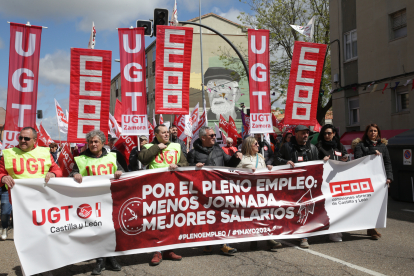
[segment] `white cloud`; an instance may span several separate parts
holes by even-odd
[[[0,86],[0,107],[4,107],[2,108],[6,109],[7,101],[7,89],[4,87]]]
[[[180,21],[180,14],[180,10],[186,10],[190,12],[198,11],[199,9],[199,1],[195,0],[177,0],[177,4],[178,18]],[[222,5],[223,1],[221,0],[213,0],[205,1],[205,0],[200,2],[202,6],[201,9],[202,15],[206,14],[205,9],[216,3],[218,4],[221,3]],[[187,18],[189,19],[181,19],[182,20],[187,20],[192,18]],[[173,4],[172,2],[171,13],[172,11]]]
[[[226,12],[221,11],[221,9],[217,7],[213,7],[212,10],[212,12],[217,14],[218,15],[223,17],[236,23],[241,24],[241,22],[237,17],[240,15],[241,11],[237,9],[233,8],[231,8]]]
[[[46,54],[45,57],[41,58],[39,64],[39,77],[42,84],[60,84],[69,85],[70,81],[70,53],[60,50],[59,50],[52,54]]]
[[[106,30],[116,31],[116,27],[128,27],[134,21],[140,19],[148,19],[153,17],[153,9],[157,7],[168,7],[172,12],[173,2],[166,0],[153,0],[149,1],[125,0],[120,1],[108,0],[75,0],[67,1],[45,0],[32,1],[22,0],[15,0],[11,1],[2,1],[2,6],[0,12],[3,16],[12,17],[17,17],[23,19],[30,18],[31,24],[36,25],[36,20],[50,20],[58,21],[78,18],[78,28],[84,31],[90,31],[92,22],[94,21],[97,31]]]
[[[37,119],[37,123],[39,126],[41,121],[42,123],[42,125],[44,128],[49,134],[54,141],[57,142],[59,141],[59,134],[58,130],[57,123],[56,115],[55,115],[51,117],[44,118],[41,120]],[[66,141],[67,139],[67,134],[61,133],[60,134],[60,139]]]

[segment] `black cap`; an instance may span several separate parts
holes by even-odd
[[[311,130],[309,128],[303,125],[299,125],[295,128],[295,132],[296,132],[304,130]]]
[[[207,85],[208,81],[218,79],[223,79],[231,81],[235,81],[239,82],[240,80],[240,76],[236,71],[222,67],[209,67],[204,75],[204,85]]]

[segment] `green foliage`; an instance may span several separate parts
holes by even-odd
[[[242,12],[238,18],[244,26],[249,28],[266,29],[270,30],[270,58],[271,90],[279,92],[277,99],[284,98],[286,95],[289,79],[294,42],[298,40],[303,41],[310,41],[310,39],[300,34],[290,27],[290,25],[306,25],[311,18],[315,15],[314,39],[314,43],[329,44],[330,40],[329,33],[329,0],[238,0],[250,6],[252,14]],[[326,57],[321,87],[323,91],[323,96],[319,98],[319,106],[324,110],[328,110],[332,104],[329,93],[331,90],[331,79],[330,54],[328,53]],[[247,77],[240,60],[227,48],[220,48],[221,53],[220,58],[223,61],[224,65],[237,71],[243,77]],[[248,60],[247,49],[239,45],[235,45],[243,54],[245,60]],[[321,122],[322,116],[318,113],[318,121]],[[322,112],[324,116],[326,112]]]

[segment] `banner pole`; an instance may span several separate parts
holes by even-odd
[[[263,146],[262,149],[262,154],[264,158],[264,145],[263,140],[264,142],[264,136],[262,132],[261,137],[261,141]]]
[[[140,148],[140,138],[138,135],[137,138],[138,146],[137,144],[138,148],[138,153],[139,153],[141,149]],[[138,159],[138,166],[139,170],[141,170],[141,166],[142,166],[140,161]]]
[[[203,61],[203,54],[202,39],[202,35],[201,18],[201,0],[199,0],[199,21],[200,25],[199,29],[200,33],[200,43],[201,67],[201,76],[202,84],[201,82],[202,92],[202,96],[203,104],[205,101],[205,97],[204,82],[204,78]],[[204,108],[203,106],[203,110],[204,112]]]
[[[57,125],[59,136],[60,146],[61,148],[61,138],[59,124],[58,115],[56,116],[57,120]]]

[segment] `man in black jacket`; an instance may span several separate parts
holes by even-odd
[[[317,147],[310,143],[309,136],[309,128],[302,125],[298,125],[295,129],[295,136],[292,136],[290,142],[285,143],[280,150],[278,155],[276,159],[277,165],[282,165],[289,164],[293,167],[295,167],[295,163],[305,162],[307,161],[318,160],[318,152]],[[307,238],[300,239],[300,248],[309,248],[309,244]]]
[[[274,161],[274,154],[271,147],[266,140],[261,141],[261,134],[256,134],[258,133],[254,134],[255,139],[258,141],[259,147],[259,153],[262,154],[262,147],[264,151],[264,156],[266,165],[273,165]]]
[[[187,159],[187,147],[185,143],[185,142],[178,138],[178,129],[176,125],[172,125],[169,130],[170,134],[170,141],[174,143],[179,143],[181,147],[182,151],[182,152]]]
[[[138,147],[134,147],[131,151],[129,159],[129,165],[128,167],[130,171],[134,171],[143,170],[145,169],[145,165],[141,164],[141,168],[139,168],[138,160],[138,156],[140,152],[139,150],[138,152]],[[142,151],[143,146],[148,143],[148,140],[146,136],[143,135],[139,137],[138,142],[139,144],[140,142],[140,148]]]
[[[216,135],[213,129],[206,126],[202,126],[199,131],[199,137],[194,143],[194,148],[188,154],[187,160],[190,166],[195,166],[200,168],[204,166],[221,166],[236,167],[242,158],[242,154],[238,151],[232,156],[227,155],[223,150],[216,142]],[[220,249],[220,253],[231,256],[238,251],[237,249],[230,247],[229,244],[224,244],[222,248]],[[212,246],[205,246],[204,250],[204,254],[211,254],[212,250]]]

